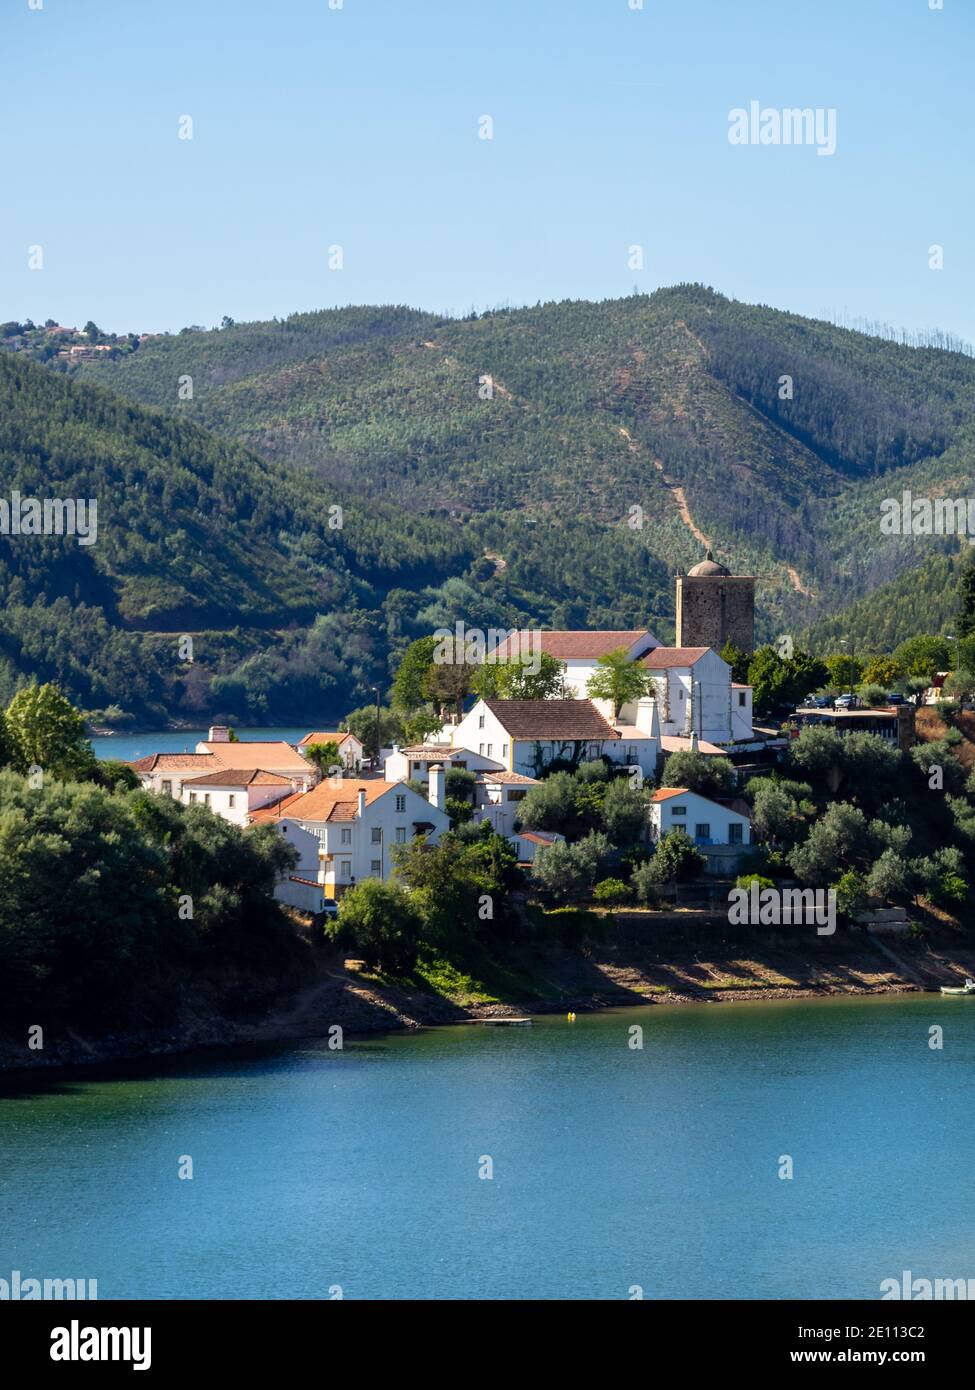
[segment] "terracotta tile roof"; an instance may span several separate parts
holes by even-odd
[[[477,781],[481,783],[497,783],[525,785],[540,785],[539,779],[534,778],[511,771],[502,769],[497,771],[482,771],[477,774]]]
[[[299,792],[284,798],[272,807],[262,808],[252,813],[251,822],[280,819],[284,815],[295,819],[320,822],[342,820],[352,820],[356,817],[359,789],[365,790],[367,806],[395,787],[402,789],[406,784],[375,779],[343,779],[334,787],[327,779],[308,792]]]
[[[251,785],[288,787],[292,785],[291,779],[257,769],[230,768],[216,771],[200,776],[184,779],[184,785],[196,787],[200,785],[245,787]]]
[[[619,739],[619,733],[603,717],[589,700],[576,699],[568,700],[488,700],[483,702],[513,738],[564,741],[604,740]]]
[[[184,753],[155,753],[147,755],[130,763],[131,768],[138,773],[173,771],[191,771],[215,765],[215,759],[209,754],[182,752]]]
[[[344,741],[355,736],[349,731],[333,731],[329,732],[312,732],[305,735],[299,742],[298,747],[305,747],[312,744],[333,742],[339,745]]]
[[[284,769],[307,774],[309,767],[307,760],[291,745],[283,741],[242,741],[235,742],[216,742],[202,741],[202,748],[216,759],[219,764],[225,767],[280,771]]]
[[[324,892],[324,885],[320,884],[315,880],[310,879],[296,875],[289,875],[290,881],[304,885],[314,887]]]
[[[507,639],[498,646],[495,655],[500,658],[509,654],[509,649],[513,649],[515,655],[526,650],[526,643],[539,644],[527,646],[528,652],[540,649],[547,654],[562,660],[596,658],[623,647],[628,649],[641,638],[646,638],[648,648],[656,640],[645,630],[613,631],[543,631],[528,629],[519,638]]]
[[[684,795],[690,790],[686,788],[662,788],[653,792],[650,802],[659,803],[674,797]]]
[[[538,832],[530,831],[521,831],[518,838],[529,841],[536,844],[547,846],[557,842],[563,837],[553,833]]]
[[[643,664],[650,669],[665,669],[675,667],[691,667],[712,649],[705,647],[660,647],[656,648],[641,660]]]
[[[400,748],[399,752],[405,755],[414,761],[426,761],[435,762],[454,757],[466,750],[456,749],[448,744],[431,745],[427,744]]]

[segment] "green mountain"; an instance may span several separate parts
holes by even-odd
[[[385,500],[474,529],[487,550],[508,563],[495,594],[502,601],[555,600],[580,621],[666,620],[672,613],[671,573],[700,559],[702,534],[735,571],[757,573],[762,632],[805,630],[939,554],[958,549],[955,539],[882,536],[879,502],[908,488],[928,494],[970,495],[975,457],[975,361],[960,353],[905,346],[776,310],[737,303],[700,286],[680,286],[648,295],[600,303],[564,302],[452,320],[404,308],[354,308],[291,316],[286,320],[159,337],[114,361],[83,363],[79,371],[131,396],[189,416],[271,460],[308,470],[328,489],[353,487],[360,499]],[[899,619],[910,632],[921,618],[906,601]],[[192,378],[193,400],[178,400],[179,381]]]
[[[386,682],[405,643],[440,624],[651,627],[673,634],[673,570],[697,562],[705,537],[733,571],[758,575],[759,635],[810,634],[825,651],[852,630],[859,648],[889,646],[919,630],[953,630],[961,547],[955,537],[882,535],[880,502],[909,488],[916,495],[971,496],[975,431],[975,362],[964,354],[898,344],[771,309],[737,303],[700,286],[600,303],[566,302],[450,319],[401,307],[352,308],[157,337],[98,360],[36,364],[0,353],[0,449],[8,493],[99,498],[99,541],[87,549],[64,537],[0,539],[0,697],[28,672],[59,680],[88,709],[120,704],[139,717],[224,715],[244,721],[333,718]],[[177,638],[194,633],[193,666],[177,657]]]

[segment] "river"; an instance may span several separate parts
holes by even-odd
[[[975,1206],[970,1195],[975,1129],[975,1002],[928,995],[650,1008],[535,1020],[531,1028],[458,1027],[354,1039],[335,1052],[322,1040],[246,1053],[203,1054],[110,1077],[38,1078],[0,1100],[0,1276],[97,1278],[100,1298],[325,1298],[338,1287],[346,1298],[627,1298],[637,1285],[646,1298],[877,1298],[885,1277],[975,1277]],[[928,1047],[931,1025],[944,1027],[943,1049]],[[643,1028],[643,1050],[629,1046],[633,1024]],[[192,1180],[177,1176],[185,1157],[193,1159]],[[784,1155],[792,1159],[792,1179],[778,1177]]]

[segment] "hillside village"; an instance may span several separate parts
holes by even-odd
[[[591,790],[604,806],[617,802],[627,833],[606,839],[600,851],[615,872],[595,888],[598,900],[631,897],[631,888],[616,879],[622,851],[630,869],[656,858],[655,889],[699,873],[727,881],[761,863],[785,836],[761,793],[780,786],[788,796],[779,820],[801,820],[813,788],[788,781],[790,748],[850,734],[849,747],[907,756],[915,743],[916,705],[910,701],[867,707],[852,698],[847,708],[827,708],[821,699],[794,711],[788,723],[754,721],[752,686],[734,679],[733,664],[719,653],[750,655],[754,646],[754,579],[731,575],[709,552],[696,567],[676,576],[677,646],[666,646],[650,631],[533,631],[507,635],[485,654],[481,672],[504,671],[512,691],[532,659],[545,673],[543,699],[475,695],[439,705],[440,718],[415,741],[380,748],[378,757],[368,755],[363,738],[347,729],[308,732],[299,743],[238,741],[229,728],[215,725],[192,752],[150,754],[131,765],[143,786],[189,805],[200,804],[237,826],[272,825],[293,849],[295,862],[275,886],[278,900],[312,915],[333,911],[346,893],[367,880],[392,881],[407,845],[436,846],[448,831],[500,836],[539,888],[560,882],[551,869],[592,820],[543,809],[546,796]],[[671,774],[686,770],[687,786]]]

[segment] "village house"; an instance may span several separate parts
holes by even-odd
[[[202,775],[184,778],[179,798],[185,805],[203,804],[223,818],[242,827],[247,825],[250,813],[276,802],[303,789],[295,779],[256,769],[222,768]]]
[[[429,743],[401,748],[396,744],[384,760],[384,775],[388,781],[411,780],[427,784],[430,766],[440,763],[448,770],[452,768],[475,772],[503,769],[502,762],[474,752],[467,748],[454,746],[448,743]]]
[[[506,769],[532,778],[540,775],[552,764],[563,760],[573,765],[606,757],[616,763],[640,767],[646,777],[654,778],[660,751],[659,736],[654,733],[655,709],[652,701],[640,702],[635,723],[614,725],[608,721],[590,699],[550,700],[478,700],[470,712],[451,730],[453,747],[473,749],[485,757],[499,760]]]
[[[272,806],[255,811],[248,817],[251,824],[273,823],[303,854],[295,874],[313,879],[331,897],[338,897],[352,885],[370,877],[386,881],[395,867],[392,852],[395,845],[404,845],[422,834],[433,844],[450,825],[445,809],[444,770],[439,765],[431,769],[429,800],[404,783],[375,779],[326,779],[309,791],[285,797]],[[295,835],[295,828],[317,840],[317,863],[311,863],[310,842]]]
[[[751,824],[745,803],[736,801],[741,810],[724,801],[717,801],[685,788],[664,787],[652,792],[649,809],[649,829],[651,842],[657,842],[664,835],[675,829],[683,830],[706,856],[708,873],[731,872],[741,852],[752,844]]]
[[[298,749],[304,754],[309,746],[333,743],[337,746],[340,763],[348,771],[356,772],[362,769],[364,756],[364,746],[357,736],[348,731],[337,731],[333,732],[310,732],[298,742]]]

